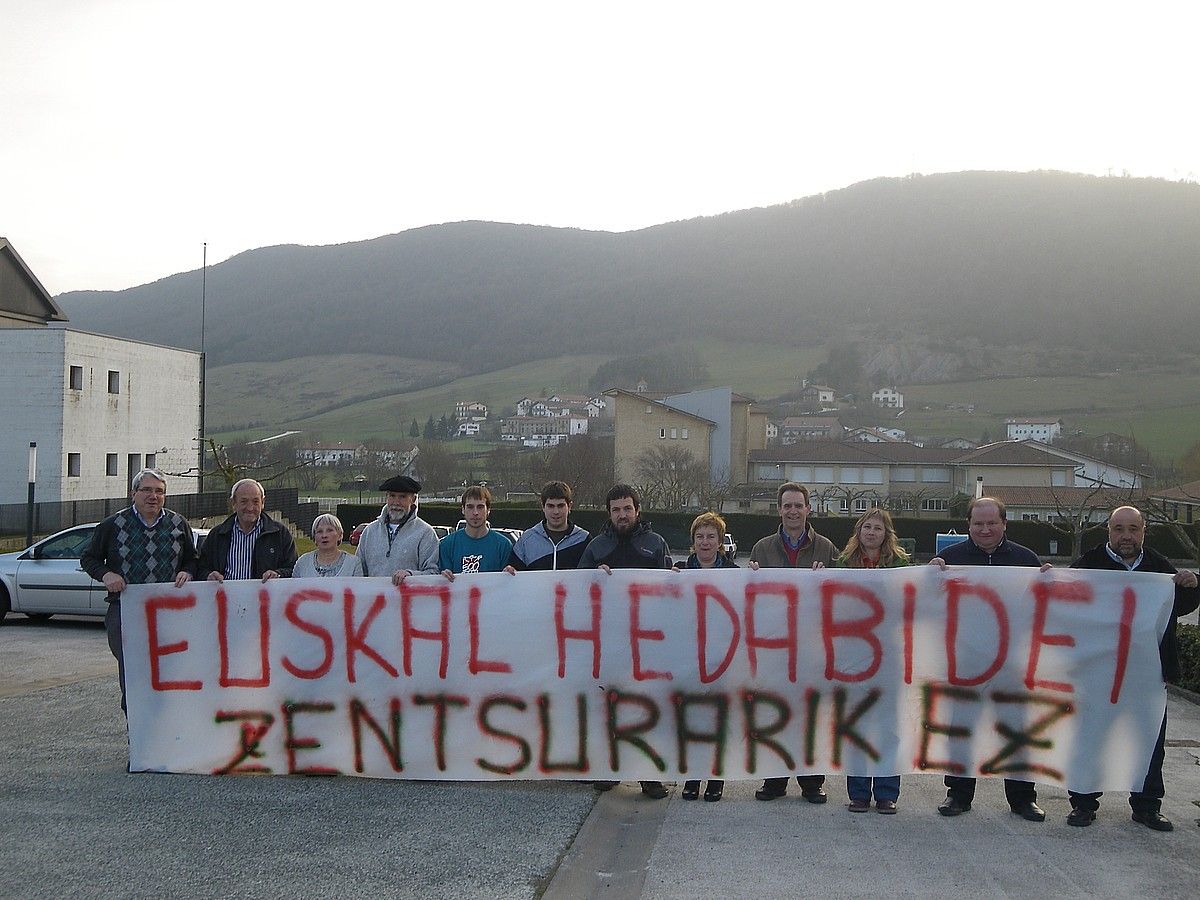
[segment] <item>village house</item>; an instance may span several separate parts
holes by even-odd
[[[648,450],[674,444],[686,448],[693,458],[708,469],[711,481],[739,484],[745,480],[749,453],[766,447],[767,436],[767,414],[753,409],[753,400],[725,387],[652,398],[649,394],[613,389],[604,392],[612,403],[614,420],[614,463],[617,481],[636,481],[637,460]]]
[[[476,401],[458,401],[455,405],[455,419],[461,422],[465,420],[476,421],[482,421],[487,419],[488,415],[488,407],[483,403]]]
[[[872,401],[875,405],[887,408],[900,410],[904,408],[904,395],[894,387],[883,387],[872,392]]]
[[[1062,434],[1063,423],[1061,419],[1055,418],[1011,418],[1006,420],[1006,436],[1009,441],[1032,440],[1045,444],[1049,444]]]

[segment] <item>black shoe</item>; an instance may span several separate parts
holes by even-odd
[[[1027,821],[1036,822],[1041,822],[1045,820],[1046,816],[1045,811],[1033,801],[1028,802],[1012,806],[1011,809],[1013,813],[1020,816]]]
[[[938,811],[942,816],[951,817],[957,816],[971,810],[971,803],[962,801],[952,796],[948,796],[946,800],[938,807]]]
[[[1131,818],[1133,822],[1143,825],[1153,830],[1163,832],[1168,832],[1173,831],[1173,825],[1171,821],[1164,816],[1159,811],[1151,810],[1152,811],[1133,812]]]
[[[723,781],[709,781],[703,796],[705,801],[710,802],[717,802],[721,800],[723,792]]]
[[[666,798],[668,796],[668,792],[664,785],[660,782],[652,781],[644,781],[640,783],[643,795],[654,800]]]
[[[692,781],[686,781],[683,789],[681,793],[681,798],[686,801],[695,801],[699,796],[699,791],[700,783],[697,779]]]
[[[778,787],[763,785],[765,786],[755,792],[755,799],[761,801],[771,801],[786,796],[786,786]]]
[[[1096,819],[1096,812],[1080,808],[1075,808],[1067,815],[1066,820],[1068,825],[1078,827],[1086,827],[1091,825]]]
[[[591,784],[597,791],[603,792],[608,791],[617,786],[619,782],[615,781],[592,781]]]
[[[802,791],[802,797],[810,803],[815,804],[823,804],[827,802],[828,798],[826,791],[823,787],[819,786],[813,789]]]

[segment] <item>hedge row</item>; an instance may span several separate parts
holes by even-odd
[[[1200,693],[1200,626],[1180,624],[1177,627],[1177,638],[1180,668],[1180,677],[1175,683],[1180,687],[1196,693]]]
[[[1007,532],[1011,539],[1030,548],[1040,556],[1074,557],[1071,538],[1045,522],[1009,521]],[[966,535],[965,521],[959,519],[898,518],[895,523],[898,536],[915,540],[917,553],[926,557],[934,555],[935,535],[953,531]],[[779,522],[777,515],[732,513],[724,516],[742,554],[747,554],[755,541],[778,530]],[[696,514],[649,511],[644,516],[677,553],[689,547],[689,528]],[[490,514],[491,524],[497,527],[528,528],[540,520],[540,510],[535,506],[495,505]],[[811,518],[814,528],[840,548],[848,541],[856,518],[847,516],[815,516]],[[379,517],[380,504],[339,504],[337,514],[348,531],[358,524]],[[1155,526],[1150,529],[1149,544],[1170,558],[1185,559],[1191,556],[1167,529]],[[462,516],[459,506],[427,504],[421,506],[421,517],[431,524],[454,526]],[[576,509],[571,518],[580,526],[594,532],[603,527],[607,517],[603,510]],[[1098,526],[1083,535],[1084,550],[1105,541],[1106,529]]]

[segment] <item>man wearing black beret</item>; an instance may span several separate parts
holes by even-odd
[[[398,586],[409,574],[434,574],[438,572],[438,540],[432,527],[417,516],[417,499],[421,486],[415,479],[405,475],[397,475],[385,480],[378,489],[386,495],[386,502],[378,519],[369,524],[361,534],[357,554],[362,563],[364,574],[373,577],[388,576]]]

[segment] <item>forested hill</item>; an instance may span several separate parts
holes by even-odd
[[[782,205],[678,222],[620,234],[469,221],[421,228],[362,242],[320,247],[278,246],[249,251],[209,268],[207,276],[207,346],[212,364],[345,352],[393,354],[456,362],[472,373],[567,352],[640,353],[669,341],[717,336],[809,344],[852,337],[914,342],[967,354],[1007,346],[1080,356],[1193,353],[1200,326],[1200,185],[1147,179],[1105,178],[1053,173],[964,173],[875,180]],[[58,297],[73,327],[187,347],[199,345],[200,274],[197,270],[119,292],[73,292]]]

